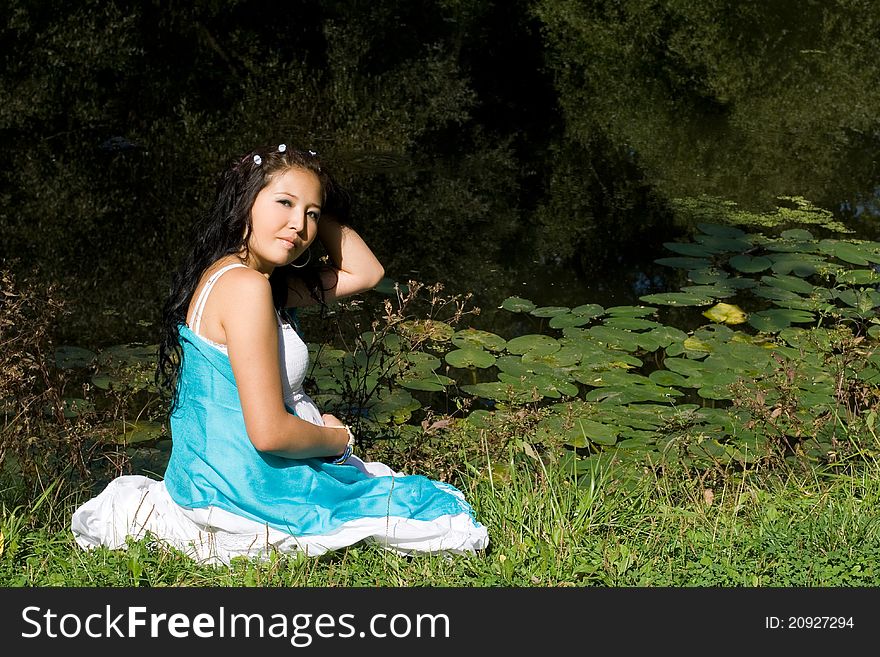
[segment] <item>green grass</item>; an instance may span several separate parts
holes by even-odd
[[[182,556],[143,541],[132,543],[127,551],[79,550],[68,529],[71,511],[86,493],[63,492],[61,485],[51,485],[32,503],[3,502],[0,508],[0,586],[159,586],[478,587],[556,587],[560,586],[651,587],[871,587],[880,583],[880,520],[876,511],[880,497],[880,466],[872,463],[851,475],[737,473],[712,489],[685,474],[649,475],[636,485],[624,485],[607,475],[577,481],[519,454],[508,479],[490,478],[474,470],[458,482],[491,534],[489,550],[474,556],[448,558],[435,555],[400,557],[373,545],[362,545],[317,557],[277,556],[263,563],[235,560],[231,566],[200,566]],[[14,490],[8,488],[0,499],[12,500]]]

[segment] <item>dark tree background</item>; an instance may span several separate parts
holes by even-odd
[[[539,267],[570,277],[596,277],[620,258],[648,258],[678,229],[669,200],[707,193],[755,206],[769,205],[777,195],[801,195],[834,211],[870,209],[880,185],[876,155],[880,144],[880,12],[874,0],[505,0],[348,0],[141,2],[10,0],[3,2],[0,207],[0,266],[63,287],[75,311],[59,329],[63,336],[100,343],[154,338],[152,329],[188,226],[207,203],[217,171],[228,158],[258,142],[283,142],[321,151],[353,194],[355,219],[394,278],[444,282],[455,290],[502,290],[513,274]],[[851,222],[871,215],[852,211]]]

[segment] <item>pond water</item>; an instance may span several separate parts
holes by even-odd
[[[499,308],[500,303],[509,296],[518,296],[532,301],[539,306],[564,306],[573,307],[586,303],[595,303],[605,307],[644,304],[640,296],[677,290],[683,283],[681,273],[654,261],[674,254],[663,247],[661,237],[651,248],[623,249],[615,257],[588,273],[580,272],[569,263],[561,263],[551,258],[538,257],[494,264],[506,274],[501,282],[493,278],[489,284],[473,287],[474,303],[481,308],[481,314],[468,320],[471,326],[511,337],[540,329],[540,322],[527,315],[514,315]],[[835,220],[839,221],[853,232],[844,234],[827,231],[822,236],[851,239],[877,240],[880,235],[880,187],[872,194],[860,194],[856,203],[844,199],[831,208]],[[697,309],[675,309],[679,321],[691,328],[705,322]],[[666,235],[669,241],[687,240],[686,230],[679,235]],[[774,228],[775,234],[786,228],[802,227],[795,223]],[[490,262],[487,272],[491,274],[496,271]],[[661,309],[661,314],[669,313],[668,309]]]

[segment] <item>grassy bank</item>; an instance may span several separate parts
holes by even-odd
[[[127,551],[80,551],[69,532],[69,516],[86,491],[62,493],[62,486],[52,485],[33,503],[13,505],[14,490],[6,487],[0,520],[0,583],[5,586],[300,586],[345,587],[375,586],[528,587],[587,586],[614,587],[829,587],[876,586],[880,580],[876,565],[880,559],[880,521],[875,511],[880,497],[880,467],[872,463],[849,475],[739,473],[712,489],[682,473],[646,477],[635,487],[617,485],[612,472],[579,482],[554,470],[545,470],[538,461],[523,458],[515,463],[508,480],[485,477],[475,471],[462,477],[460,484],[473,503],[479,519],[488,526],[491,543],[487,552],[471,557],[398,556],[373,545],[358,546],[316,558],[278,556],[264,563],[235,560],[230,567],[200,566],[185,557],[144,541],[132,543]]]

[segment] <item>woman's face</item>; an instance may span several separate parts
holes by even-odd
[[[293,168],[276,173],[267,185],[258,193],[251,210],[252,229],[248,244],[249,254],[247,263],[267,275],[276,267],[290,264],[309,247],[317,235],[317,226],[321,211],[322,190],[317,176],[313,172],[303,169]]]

